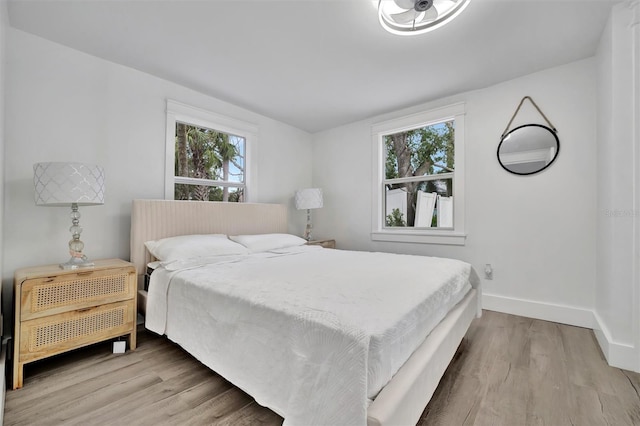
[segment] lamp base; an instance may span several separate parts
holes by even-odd
[[[72,221],[72,225],[69,229],[72,235],[72,238],[69,242],[69,252],[71,256],[67,262],[59,265],[62,269],[67,270],[72,269],[87,268],[95,266],[95,264],[88,260],[87,256],[82,253],[85,244],[80,239],[82,228],[79,224],[80,214],[77,203],[72,203],[70,217]]]
[[[312,237],[311,235],[312,231],[311,213],[311,209],[307,209],[307,222],[304,236],[303,238],[308,241],[311,241]]]
[[[95,263],[90,261],[85,258],[84,259],[75,257],[71,257],[66,263],[59,264],[59,267],[64,270],[68,270],[84,268],[89,268],[95,266]]]

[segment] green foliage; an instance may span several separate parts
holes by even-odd
[[[422,164],[429,164],[424,173],[433,174],[450,172],[455,168],[454,159],[454,121],[445,122],[414,129],[400,133],[404,140],[403,149],[408,149],[410,153],[411,170],[409,174],[400,172],[398,166],[398,155],[394,148],[393,135],[385,135],[385,142],[386,154],[385,171],[386,180],[402,177],[415,176],[415,172],[424,168]]]
[[[391,179],[426,176],[453,172],[455,167],[454,161],[455,141],[454,121],[452,120],[383,136],[386,152],[385,165],[385,179]],[[426,189],[426,192],[436,192],[443,195],[450,195],[451,185],[445,184],[448,180],[426,182],[414,181],[398,183],[387,183],[387,190],[402,188],[406,191],[408,200],[406,215],[406,222],[408,226],[414,226],[417,191]]]
[[[397,209],[393,209],[391,214],[386,216],[385,225],[389,227],[402,227],[406,226],[406,223],[400,210],[396,208]]]
[[[393,179],[398,178],[397,156],[393,148],[393,144],[390,136],[388,134],[385,138],[386,157],[385,168],[385,179]]]
[[[224,192],[222,187],[214,186],[206,186],[182,184],[174,184],[174,196],[176,200],[193,200],[216,201],[223,201]],[[244,201],[244,191],[239,188],[230,188],[227,201],[232,202],[240,202]],[[206,188],[207,193],[203,195],[202,188]]]
[[[228,181],[231,175],[230,163],[240,172],[235,174],[242,177],[244,173],[244,159],[242,155],[244,139],[208,128],[203,128],[176,122],[175,167],[175,175],[203,179]],[[236,201],[242,199],[242,191],[230,192],[229,188],[221,188],[202,185],[182,185],[175,185],[175,199],[182,199]],[[181,136],[185,139],[184,143],[180,143]],[[180,164],[180,158],[185,160]]]

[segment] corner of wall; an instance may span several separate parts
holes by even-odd
[[[640,372],[640,268],[637,263],[640,247],[640,186],[638,182],[640,174],[640,126],[635,118],[640,110],[640,57],[639,0],[634,0],[614,6],[600,41],[596,57],[598,62],[598,89],[597,142],[599,159],[597,197],[598,204],[596,281],[594,313],[594,334],[609,365]],[[622,216],[604,216],[607,210],[622,212]]]
[[[594,319],[595,323],[593,329],[597,341],[602,351],[605,358],[610,366],[637,372],[640,371],[640,366],[638,363],[637,349],[632,345],[616,342],[612,339],[611,334],[602,319],[597,312],[594,312]]]

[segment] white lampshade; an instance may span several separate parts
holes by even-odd
[[[68,206],[74,203],[78,205],[93,205],[104,204],[105,188],[105,174],[103,168],[96,165],[66,162],[47,162],[45,163],[37,163],[33,165],[34,173],[35,199],[36,205],[51,206]]]
[[[295,201],[296,209],[314,209],[323,207],[323,198],[322,189],[318,188],[306,188],[308,189],[297,190],[295,196]]]

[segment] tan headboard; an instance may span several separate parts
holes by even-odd
[[[288,228],[287,219],[287,206],[279,204],[236,203],[190,201],[156,200],[133,200],[131,219],[131,261],[136,267],[138,275],[144,274],[146,270],[146,264],[152,260],[144,245],[148,241],[180,235],[203,234],[212,234],[217,233],[230,235],[276,233],[286,233]]]

